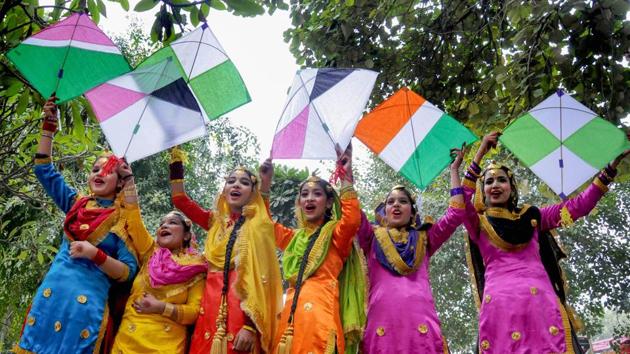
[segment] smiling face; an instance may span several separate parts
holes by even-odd
[[[174,212],[172,212],[163,217],[157,231],[157,242],[160,247],[168,249],[172,251],[176,251],[184,247],[185,244],[191,239],[190,226],[186,225],[183,217]]]
[[[253,192],[254,184],[249,174],[245,171],[241,169],[237,169],[229,175],[224,186],[223,193],[232,212],[241,212],[243,206],[247,204]]]
[[[327,210],[332,207],[332,198],[328,197],[326,192],[320,184],[316,182],[308,181],[301,187],[298,202],[299,206],[303,212],[307,222],[316,223],[322,221]]]
[[[107,161],[107,158],[103,157],[97,159],[88,177],[89,188],[96,197],[107,199],[114,199],[118,190],[122,183],[119,179],[117,173],[111,173],[107,175],[102,175],[102,168]]]
[[[484,176],[484,192],[486,204],[492,207],[507,207],[512,190],[509,177],[503,169],[495,168],[487,171]]]
[[[407,225],[411,222],[411,218],[413,213],[413,203],[409,195],[402,190],[398,189],[395,189],[389,193],[386,199],[385,205],[385,209],[387,225],[394,228],[399,228]]]

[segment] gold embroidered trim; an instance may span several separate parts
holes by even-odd
[[[565,337],[565,342],[567,350],[565,353],[567,354],[571,354],[575,353],[571,336],[571,327],[567,313],[564,306],[561,302],[559,298],[556,297],[559,308],[561,314],[564,331]]]
[[[419,236],[415,250],[415,257],[413,266],[409,267],[402,259],[395,247],[394,242],[390,236],[386,227],[377,227],[374,231],[375,237],[388,261],[397,272],[402,275],[407,275],[414,272],[418,269],[422,262],[426,253],[427,238],[426,231],[419,231]]]
[[[509,211],[508,209],[499,207],[489,207],[485,210],[485,214],[489,216],[497,218],[501,218],[511,220],[519,220],[520,218],[531,206],[527,204],[524,204],[521,209],[517,212]]]
[[[178,183],[183,183],[184,181],[184,179],[171,179],[170,182],[171,184]],[[183,193],[185,192],[179,192],[174,194],[173,195],[185,194]]]
[[[466,178],[463,179],[462,185],[467,187],[471,189],[475,189],[476,185],[476,182],[474,182]]]
[[[471,246],[471,242],[469,234],[465,232],[464,239],[466,243],[466,259],[467,265],[469,269],[469,275],[471,279],[472,296],[473,296],[478,312],[480,311],[481,301],[479,297],[476,278],[474,267],[472,263]]]
[[[492,245],[504,251],[509,252],[514,252],[519,251],[526,247],[530,242],[514,245],[505,241],[498,235],[484,214],[480,214],[479,217],[481,227],[486,234],[488,238]]]
[[[186,291],[200,281],[205,279],[206,273],[200,273],[196,275],[187,281],[182,283],[166,285],[155,288],[151,286],[149,274],[146,266],[144,266],[139,276],[141,276],[144,285],[143,288],[148,292],[155,296],[157,299],[162,300],[173,297],[185,291]]]
[[[107,327],[107,323],[109,315],[109,307],[106,300],[105,304],[105,308],[103,314],[102,320],[97,338],[94,348],[93,353],[96,354],[100,353],[100,349]]]
[[[464,202],[450,201],[449,202],[449,207],[456,209],[465,209],[465,204]]]
[[[337,338],[336,331],[332,330],[329,335],[329,336],[325,350],[324,354],[333,354],[335,353]]]
[[[52,157],[47,157],[45,158],[35,158],[34,163],[36,164],[34,165],[39,165],[48,164],[52,163]]]
[[[350,186],[341,190],[340,199],[340,200],[344,200],[357,199],[358,197],[357,193],[352,186]]]
[[[593,184],[596,186],[604,193],[608,192],[609,189],[607,185],[603,183],[599,176],[593,180]]]
[[[565,204],[560,211],[560,226],[565,227],[569,227],[573,225],[574,224],[574,220],[569,211],[566,204]]]

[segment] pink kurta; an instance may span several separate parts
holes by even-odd
[[[605,192],[595,184],[591,184],[587,189],[574,198],[559,204],[541,208],[541,222],[528,245],[518,251],[509,251],[503,250],[494,244],[480,226],[479,216],[471,203],[467,204],[465,224],[471,239],[478,247],[485,265],[485,286],[479,314],[479,347],[481,353],[534,353],[538,354],[553,353],[574,353],[571,337],[571,330],[566,311],[556,294],[539,255],[539,231],[545,231],[558,227],[561,219],[561,210],[565,205],[574,220],[588,214]],[[467,202],[474,191],[470,186],[465,186]]]
[[[366,255],[367,260],[370,286],[367,323],[362,346],[364,353],[447,353],[446,343],[441,333],[439,317],[436,312],[429,279],[429,259],[451,235],[462,222],[465,209],[449,207],[444,215],[427,232],[427,252],[418,270],[408,275],[396,275],[385,268],[377,260],[374,247],[376,242],[372,225],[363,216],[363,222],[358,234],[360,245]]]

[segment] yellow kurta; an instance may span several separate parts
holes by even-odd
[[[116,354],[123,353],[186,353],[188,339],[187,326],[194,324],[197,318],[204,289],[205,273],[198,274],[186,282],[153,288],[151,288],[147,264],[153,252],[157,247],[148,233],[143,234],[144,225],[134,225],[128,224],[129,230],[132,235],[137,249],[142,255],[143,264],[140,272],[134,281],[131,293],[126,305],[122,321],[111,352]],[[145,292],[153,295],[158,300],[175,305],[174,310],[176,321],[161,314],[151,314],[137,313],[132,305],[138,298],[142,297]],[[180,260],[174,257],[178,263],[183,263],[187,260]]]

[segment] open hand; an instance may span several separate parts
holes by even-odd
[[[450,150],[451,158],[452,156],[453,160],[450,166],[451,169],[455,170],[459,170],[459,166],[460,167],[464,157],[466,149],[466,145],[467,144],[463,143],[461,148],[454,148]]]
[[[345,178],[346,181],[351,182],[353,181],[352,170],[352,145],[351,142],[343,153],[338,145],[336,146],[337,158],[337,164],[342,167],[346,173]]]

